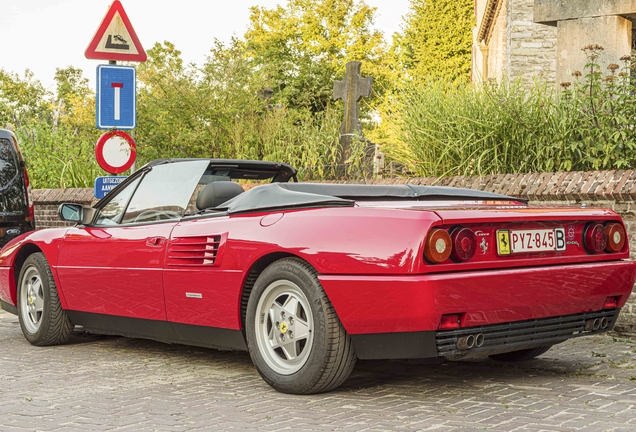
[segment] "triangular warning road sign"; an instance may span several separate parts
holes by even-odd
[[[115,0],[110,7],[91,42],[85,52],[85,57],[89,59],[142,62],[146,61],[147,57],[146,53],[139,40],[122,5],[119,0]]]

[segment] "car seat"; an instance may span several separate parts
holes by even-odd
[[[196,206],[200,211],[208,208],[214,208],[235,197],[244,192],[242,186],[237,183],[229,181],[219,181],[210,183],[203,187],[199,193],[196,200]]]

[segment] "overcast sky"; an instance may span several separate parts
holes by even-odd
[[[71,65],[82,69],[93,87],[96,66],[103,61],[84,59],[84,52],[113,0],[0,0],[0,68],[21,74],[28,68],[50,90],[54,89],[53,79],[56,67],[63,68]],[[284,4],[287,0],[120,0],[143,46],[147,51],[155,42],[170,41],[176,45],[186,62],[202,62],[212,45],[215,37],[226,42],[233,36],[242,37],[247,27],[250,6],[257,5],[270,8],[278,4]],[[409,0],[366,0],[367,4],[377,8],[375,27],[385,33],[385,39],[390,42],[392,33],[400,30],[402,16],[408,12]]]

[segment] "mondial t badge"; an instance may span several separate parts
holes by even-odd
[[[287,323],[283,321],[283,322],[280,323],[279,328],[280,332],[284,334],[287,332],[288,328]]]

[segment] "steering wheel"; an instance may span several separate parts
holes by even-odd
[[[160,210],[150,209],[144,211],[135,217],[134,223],[148,221],[157,221],[171,219],[177,219],[181,218],[181,214],[175,211],[165,210]],[[154,215],[154,218],[151,216]]]

